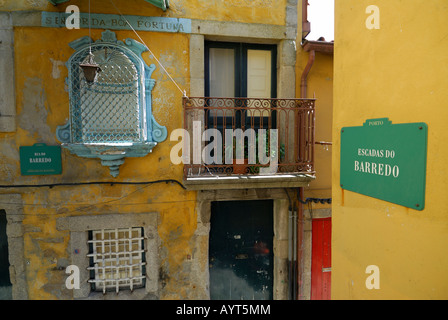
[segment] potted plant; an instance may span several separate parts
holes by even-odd
[[[226,170],[231,168],[230,173],[237,174],[243,174],[247,173],[248,159],[248,157],[247,146],[244,147],[243,159],[237,159],[236,148],[236,139],[235,136],[233,139],[233,143],[224,145],[222,159],[223,157],[222,164],[226,166]],[[225,161],[226,154],[230,151],[228,150],[232,150],[233,159],[231,164],[227,164]]]
[[[236,174],[244,174],[248,173],[248,148],[247,144],[244,144],[243,154],[243,158],[237,158],[236,145],[236,138],[234,138],[233,151],[233,173]]]

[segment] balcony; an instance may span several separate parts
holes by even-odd
[[[224,189],[297,187],[308,186],[309,182],[315,178],[314,163],[314,143],[315,99],[274,99],[240,98],[183,97],[184,117],[184,128],[190,139],[184,139],[183,151],[188,150],[187,156],[184,160],[184,182],[187,188],[195,190],[208,189]]]

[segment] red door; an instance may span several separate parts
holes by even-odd
[[[322,219],[313,219],[312,224],[312,253],[311,276],[311,300],[330,300],[331,286],[331,218],[324,218]]]

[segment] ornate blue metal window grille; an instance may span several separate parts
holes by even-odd
[[[66,125],[58,127],[57,136],[63,146],[78,156],[92,158],[100,158],[103,165],[110,167],[111,175],[115,177],[119,174],[119,166],[124,163],[124,157],[137,157],[144,156],[151,152],[156,144],[165,140],[167,136],[167,130],[156,122],[152,114],[152,103],[151,92],[155,84],[155,80],[150,78],[155,68],[154,63],[147,67],[140,55],[148,49],[144,45],[132,39],[127,39],[123,42],[117,41],[115,33],[108,30],[102,33],[102,38],[91,44],[90,37],[83,37],[68,44],[76,51],[67,62],[70,105],[70,119]],[[94,59],[101,69],[94,83],[90,84],[85,80],[80,64],[86,60],[91,49]]]

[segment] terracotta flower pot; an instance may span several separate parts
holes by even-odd
[[[237,162],[236,158],[234,161],[233,168],[233,173],[236,174],[246,174],[247,172],[248,163],[248,159],[244,159],[244,164],[237,163],[242,161],[241,160]]]

